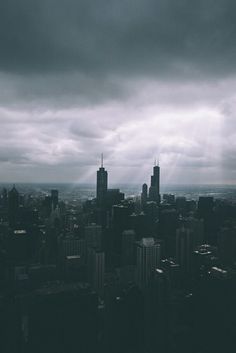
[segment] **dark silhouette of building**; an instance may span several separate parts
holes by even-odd
[[[192,257],[193,247],[193,235],[191,230],[183,227],[176,230],[176,259],[178,263],[179,263],[182,270],[186,272],[189,272],[191,268]]]
[[[217,223],[217,219],[214,215],[213,209],[214,205],[214,201],[213,197],[206,196],[202,197],[199,197],[198,206],[198,216],[204,220],[204,229],[206,241],[212,244],[216,244],[217,241],[215,231],[215,227]]]
[[[147,298],[148,299],[147,312],[147,321],[146,325],[147,337],[147,344],[149,348],[149,351],[154,353],[158,351],[165,353],[169,352],[169,336],[170,314],[170,280],[167,271],[159,268],[156,268],[152,273],[151,277],[149,294]]]
[[[104,167],[103,166],[103,154],[101,157],[101,166],[97,172],[97,185],[96,192],[97,206],[100,208],[104,208],[105,206],[107,192],[108,182],[108,174]]]
[[[108,210],[111,210],[112,206],[119,204],[124,200],[124,193],[120,192],[120,189],[107,189],[106,196],[106,205]]]
[[[142,186],[141,201],[142,210],[145,206],[148,198],[148,187],[146,183],[145,182]]]
[[[95,248],[89,248],[88,251],[88,281],[90,284],[92,289],[96,291],[99,295],[103,294],[104,287],[104,283],[105,263],[105,253]]]
[[[205,219],[212,215],[214,203],[213,197],[205,196],[201,196],[200,198],[199,196],[198,207],[198,213],[200,217],[201,218]]]
[[[153,174],[151,177],[151,185],[149,189],[149,199],[150,201],[154,201],[158,203],[160,203],[160,167],[157,165],[156,164],[153,168]]]
[[[122,260],[121,258],[122,265],[126,266],[127,265],[133,265],[134,263],[134,255],[135,247],[135,233],[133,229],[131,229],[123,231],[122,236]]]
[[[52,190],[51,191],[51,198],[52,208],[53,210],[56,209],[57,205],[58,207],[58,202],[59,194],[58,190],[54,189]]]
[[[137,242],[137,284],[139,285],[140,289],[145,290],[145,288],[149,285],[152,271],[156,268],[159,267],[161,258],[161,244],[158,242],[153,238],[144,238],[139,242]]]

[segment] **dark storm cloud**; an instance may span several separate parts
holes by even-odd
[[[189,75],[207,70],[216,75],[235,71],[236,52],[235,47],[236,23],[236,4],[234,0],[158,0],[125,0],[101,0],[97,2],[90,0],[43,0],[39,1],[25,0],[2,0],[0,6],[0,70],[13,73],[44,74],[63,70],[81,72],[91,75],[118,74],[135,74],[144,75],[148,74],[171,75],[178,73]]]

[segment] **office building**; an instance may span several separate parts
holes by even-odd
[[[188,272],[190,271],[192,262],[193,244],[193,235],[191,230],[187,228],[182,227],[182,228],[177,229],[176,234],[176,259],[180,266],[183,271]]]
[[[58,206],[59,194],[58,190],[54,189],[52,189],[51,192],[51,205],[53,210],[55,210],[57,207]]]
[[[149,189],[149,199],[150,201],[154,201],[158,203],[159,205],[160,201],[160,167],[157,165],[156,164],[153,168],[153,174],[151,177],[151,185]]]
[[[90,284],[92,289],[96,291],[99,295],[103,295],[104,286],[105,266],[105,253],[94,248],[89,248],[88,251],[88,281]]]
[[[135,239],[135,234],[134,230],[130,229],[131,230],[127,230],[123,231],[122,236],[122,245],[121,262],[123,266],[134,265],[134,261]]]
[[[156,268],[159,267],[161,258],[161,244],[158,242],[153,238],[143,238],[141,241],[137,242],[137,283],[141,290],[142,289],[146,289],[149,284],[152,271]]]
[[[148,197],[148,187],[146,183],[145,182],[142,186],[141,200],[141,204],[142,210],[146,204]]]
[[[104,208],[105,206],[107,192],[108,182],[108,174],[104,167],[103,166],[103,154],[101,157],[101,166],[97,172],[97,183],[96,192],[97,206],[100,208]]]
[[[100,249],[101,249],[102,243],[102,226],[95,223],[93,223],[84,227],[84,235],[86,243],[86,245],[89,249],[89,247],[94,247]]]

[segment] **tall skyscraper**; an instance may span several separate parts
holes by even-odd
[[[99,208],[103,208],[105,205],[105,201],[107,192],[108,180],[108,174],[104,167],[103,166],[103,153],[101,156],[101,166],[97,172],[97,189],[96,191],[97,205]]]
[[[137,280],[138,284],[141,289],[145,289],[149,284],[151,276],[152,271],[157,268],[159,267],[161,258],[161,244],[157,242],[154,238],[143,238],[137,245]]]
[[[158,203],[160,203],[160,169],[159,165],[154,165],[153,170],[153,174],[151,177],[151,185],[149,189],[149,199],[150,201],[154,201]]]

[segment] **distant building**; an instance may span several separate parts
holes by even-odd
[[[163,201],[164,201],[169,204],[174,204],[175,202],[175,195],[173,194],[163,194]]]
[[[108,189],[106,195],[106,205],[109,210],[110,208],[111,210],[112,206],[116,205],[120,203],[124,200],[124,193],[120,192],[120,189]]]
[[[200,198],[199,196],[198,207],[198,213],[201,218],[205,219],[209,217],[212,213],[213,211],[214,201],[213,197],[205,196],[201,196]]]
[[[186,208],[186,197],[180,196],[176,198],[176,207],[177,211],[183,214],[184,212],[185,214]]]
[[[157,165],[156,164],[153,168],[153,174],[151,177],[151,185],[149,189],[149,199],[150,201],[154,201],[158,203],[159,205],[160,201],[160,167]]]
[[[141,200],[141,204],[142,208],[143,209],[147,201],[148,197],[148,188],[147,184],[144,183],[142,186]]]
[[[229,264],[227,265],[234,263],[236,260],[236,227],[232,225],[227,226],[221,228],[218,234],[218,240],[217,242],[219,250],[219,254],[221,261],[225,264]]]
[[[57,207],[58,206],[59,194],[58,190],[54,189],[52,189],[51,192],[51,202],[52,208],[54,211]]]
[[[102,154],[101,162],[101,166],[97,172],[97,183],[96,192],[97,206],[100,208],[104,208],[105,206],[106,198],[108,183],[108,174],[104,167],[103,166],[103,156]]]

